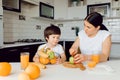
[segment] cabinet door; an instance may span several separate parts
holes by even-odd
[[[67,59],[68,62],[69,60],[70,55],[69,50],[71,47],[74,41],[65,41],[65,52]]]
[[[115,58],[118,59],[116,58],[120,59],[120,43],[112,43],[111,51],[110,56],[110,58]]]
[[[4,45],[3,44],[3,15],[2,17],[3,13],[3,10],[1,6],[0,9],[0,46]]]
[[[34,48],[35,50],[35,48],[30,45],[26,46],[21,46],[21,48],[20,52],[29,52],[29,61],[32,62],[33,54],[35,54]],[[35,46],[34,44],[33,46]]]
[[[0,7],[2,7],[2,0],[0,0]]]
[[[35,44],[33,45],[21,46],[20,52],[29,52],[30,54],[29,53],[30,58],[29,61],[32,62],[33,62],[33,58],[36,52],[37,52],[38,46],[42,45],[40,44]]]
[[[18,47],[12,47],[14,48],[9,48],[1,49],[0,52],[0,62],[20,62],[20,52]]]
[[[30,48],[30,62],[33,62],[33,58],[37,51],[38,47],[40,44],[35,44],[37,45],[31,45]]]
[[[68,10],[68,19],[84,19],[86,17],[87,13],[87,6],[79,6],[75,7],[69,7]]]
[[[67,19],[67,12],[68,4],[68,0],[54,0],[54,15],[55,13],[54,18],[57,19]]]

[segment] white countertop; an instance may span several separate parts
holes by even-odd
[[[37,42],[29,43],[25,43],[17,42],[19,43],[9,44],[5,44],[0,48],[6,48],[11,47],[24,46],[30,45],[39,44],[46,43],[44,42]]]
[[[119,76],[120,72],[120,60],[111,60],[111,61],[100,63],[92,70],[88,69],[88,68],[84,71],[82,71],[78,68],[67,68],[62,65],[63,64],[47,65],[47,68],[45,69],[41,69],[41,74],[39,78],[35,79],[36,80],[119,80],[120,78],[120,74]],[[20,63],[11,63],[12,65],[12,71],[10,75],[5,77],[0,77],[0,80],[17,80],[19,73],[23,71],[20,68]],[[109,71],[109,68],[108,70],[104,68],[108,68],[106,67],[111,67],[112,69],[112,71]]]
[[[21,42],[17,42],[13,44],[4,44],[4,45],[0,47],[0,49],[4,48],[13,47],[20,46],[31,45],[36,44],[47,43],[45,41],[43,42],[35,42],[27,43],[23,42],[25,43]],[[62,39],[59,41],[65,41],[63,42],[68,41],[75,41],[72,39]],[[112,41],[113,44],[120,44],[120,41]]]

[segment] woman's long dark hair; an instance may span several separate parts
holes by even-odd
[[[95,27],[96,27],[100,26],[100,30],[104,30],[108,31],[108,29],[102,24],[103,22],[103,16],[100,14],[96,12],[92,12],[94,13],[91,13],[87,16],[86,17],[84,20],[86,20]]]

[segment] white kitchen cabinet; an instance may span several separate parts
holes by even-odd
[[[111,50],[110,58],[120,58],[120,42],[116,42],[115,44],[115,41],[112,45]]]
[[[113,0],[87,0],[87,5],[94,4],[108,3],[112,1]]]
[[[84,19],[86,17],[87,13],[87,6],[78,6],[76,7],[68,7],[68,19]]]
[[[32,5],[30,5],[29,13],[27,15],[35,19],[40,19],[40,20],[48,20],[48,21],[52,19],[49,19],[44,17],[40,17],[40,2],[43,2],[44,3],[52,6],[54,6],[54,0],[38,0],[37,2],[38,2],[39,5],[38,6],[32,6]],[[30,14],[29,14],[30,13]]]
[[[3,44],[3,22],[1,18],[0,19],[0,46],[4,45]]]
[[[3,44],[3,10],[1,6],[0,8],[0,46],[4,45]]]
[[[62,20],[67,19],[67,15],[68,5],[68,0],[54,0],[54,18],[60,20]]]
[[[0,0],[0,8],[2,5],[2,0]]]

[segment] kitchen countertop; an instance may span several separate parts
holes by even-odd
[[[35,79],[36,80],[119,80],[120,78],[120,66],[119,68],[120,64],[119,65],[120,61],[120,60],[111,60],[106,62],[100,63],[93,69],[88,69],[88,67],[85,71],[81,71],[79,68],[67,68],[62,65],[63,64],[47,65],[47,68],[45,69],[41,69],[41,74],[39,78]],[[11,63],[12,67],[12,71],[10,75],[5,77],[0,77],[0,80],[17,80],[19,73],[23,71],[23,70],[20,69],[20,63]],[[112,69],[111,71],[109,68],[110,66]]]
[[[0,48],[0,49],[5,48],[11,47],[22,46],[30,45],[39,44],[46,43],[44,42],[38,42],[26,43],[21,42],[17,42],[13,44],[5,44],[1,47]]]
[[[4,48],[13,47],[20,46],[29,45],[38,44],[47,43],[45,41],[43,42],[33,42],[29,43],[21,42],[17,42],[13,44],[5,44],[1,47],[0,45],[0,49]],[[67,41],[75,41],[72,39],[63,39],[59,40],[64,42]],[[120,44],[120,41],[112,41],[112,44]]]

